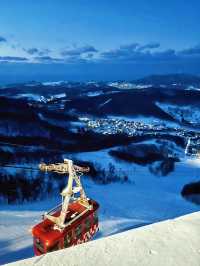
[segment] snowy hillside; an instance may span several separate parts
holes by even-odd
[[[177,120],[177,121],[182,122],[186,122],[199,125],[200,123],[200,107],[196,106],[186,105],[183,106],[170,104],[162,103],[157,102],[156,104],[163,110],[167,113],[169,114]]]
[[[99,238],[121,232],[133,228],[135,228],[162,220],[172,218],[199,210],[200,208],[182,198],[180,192],[185,184],[192,182],[197,180],[197,176],[200,169],[187,163],[187,161],[177,163],[175,171],[165,177],[157,177],[149,172],[148,167],[142,167],[121,162],[116,163],[118,173],[124,173],[128,174],[129,182],[104,185],[98,185],[84,177],[83,181],[87,195],[97,200],[100,204],[100,231],[96,237]],[[56,197],[55,199],[50,198],[44,201],[22,204],[24,205],[0,206],[0,228],[1,232],[0,237],[1,244],[0,259],[1,264],[33,256],[32,243],[32,236],[28,230],[35,224],[39,222],[42,214],[49,209],[58,203],[60,199]],[[92,160],[108,168],[108,164],[113,161],[106,150],[99,153],[90,152],[77,155],[78,159]]]
[[[104,265],[115,266],[121,264],[126,265],[139,266],[137,265],[150,266],[160,265],[165,266],[173,266],[177,265],[186,266],[190,265],[199,266],[200,256],[199,247],[200,235],[199,237],[200,215],[200,211],[174,219],[168,220],[118,234],[71,248],[66,250],[62,250],[42,256],[20,261],[8,265],[24,266],[28,265],[28,266],[37,264],[39,266],[47,265],[51,266],[58,265],[67,265],[65,264],[80,266],[84,265],[93,266],[93,265],[100,266]],[[102,254],[107,254],[103,256]]]
[[[183,76],[172,76],[169,82],[161,76],[140,81],[94,82],[32,82],[19,85],[15,84],[0,89],[0,231],[0,264],[9,262],[33,256],[32,239],[29,229],[40,221],[42,214],[59,203],[59,193],[66,184],[66,176],[38,172],[38,164],[42,162],[49,163],[62,162],[64,158],[72,158],[77,165],[86,165],[90,167],[90,172],[82,178],[87,195],[100,203],[99,215],[100,219],[100,231],[95,238],[100,238],[127,230],[200,210],[200,167],[199,160],[186,157],[185,150],[188,143],[194,141],[192,148],[193,154],[199,154],[200,133],[199,128],[200,110],[198,106],[200,99],[200,92],[197,88],[199,79],[187,75],[187,82],[182,86]],[[174,86],[176,78],[180,81]],[[148,84],[157,84],[152,87]]]

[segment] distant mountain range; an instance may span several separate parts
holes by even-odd
[[[200,76],[197,76],[189,74],[170,74],[166,75],[154,75],[148,76],[137,80],[133,82],[135,83],[140,84],[144,84],[161,85],[170,85],[174,84],[179,85],[192,85],[199,86],[200,84]]]
[[[143,86],[180,86],[186,87],[187,86],[195,86],[200,87],[200,76],[193,75],[189,74],[169,74],[165,75],[154,75],[148,76],[143,78],[130,81],[124,80],[118,80],[110,82],[100,81],[79,82],[77,81],[50,81],[42,82],[32,81],[24,83],[11,84],[7,85],[1,86],[1,88],[11,88],[22,87],[20,88],[27,87],[41,87],[45,88],[45,87],[66,88],[83,88],[92,89],[92,87],[115,87],[121,89],[143,88]]]

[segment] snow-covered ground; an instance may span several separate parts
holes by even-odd
[[[41,100],[41,95],[37,94],[29,93],[22,93],[24,94],[19,94],[16,96],[14,97],[21,99],[21,98],[25,98],[31,100],[36,101],[36,102]]]
[[[69,82],[63,81],[46,81],[48,82],[43,82],[42,85],[45,86],[59,86],[66,83],[66,84]]]
[[[199,91],[200,91],[200,88],[192,85],[188,86],[185,90],[189,90],[196,91],[194,90]]]
[[[107,168],[110,161],[114,163],[117,170],[122,173],[126,173],[129,177],[130,182],[124,183],[117,183],[105,185],[99,185],[95,183],[87,178],[82,179],[87,195],[100,203],[100,209],[99,213],[100,219],[100,231],[96,237],[99,238],[110,235],[130,229],[153,223],[157,221],[164,220],[193,212],[198,211],[200,207],[189,202],[182,198],[180,193],[184,185],[198,180],[200,169],[200,163],[195,164],[187,160],[177,163],[175,171],[167,176],[163,177],[155,176],[149,172],[148,167],[143,167],[133,164],[116,161],[108,154],[108,150],[104,150],[99,152],[88,152],[77,154],[76,158],[95,162]],[[5,205],[0,205],[0,241],[1,245],[0,252],[0,264],[1,264],[33,256],[32,243],[32,237],[29,231],[32,226],[39,222],[42,214],[47,210],[51,208],[59,202],[59,197],[39,202],[29,203],[22,205],[9,206]]]
[[[65,266],[66,265],[80,266],[84,265],[91,266],[95,265],[98,266],[107,265],[112,266],[125,265],[136,266],[140,265],[145,266],[154,266],[158,265],[165,266],[178,266],[176,265],[186,266],[190,265],[195,266],[199,266],[200,256],[200,252],[199,248],[200,238],[199,230],[200,224],[200,212],[196,212],[178,218],[156,223],[118,234],[108,237],[82,244],[75,247],[46,254],[42,256],[16,262],[8,265],[21,266],[28,266],[33,265],[42,266],[46,265],[50,266],[59,265]]]
[[[200,118],[200,108],[197,106],[185,105],[183,106],[171,104],[161,103],[157,102],[156,105],[171,116],[178,121],[182,121],[183,118],[185,121],[189,121],[192,124],[199,124]]]
[[[66,93],[54,94],[48,97],[43,97],[45,96],[35,93],[37,94],[29,93],[24,93],[22,94],[18,94],[18,95],[14,97],[17,98],[21,98],[19,99],[23,98],[37,102],[41,102],[46,103],[57,99],[61,99],[66,97]]]
[[[110,82],[109,81],[108,86],[113,87],[115,87],[121,89],[139,89],[150,88],[153,86],[150,84],[136,84],[128,82]]]
[[[93,92],[88,92],[87,95],[89,97],[95,97],[103,94],[103,91],[99,90],[101,91],[93,91],[95,92],[91,91]]]

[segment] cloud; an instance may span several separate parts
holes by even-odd
[[[196,45],[196,46],[186,49],[183,50],[179,53],[182,55],[191,56],[196,55],[200,55],[200,45]]]
[[[136,50],[136,48],[138,48],[140,46],[139,43],[130,43],[132,44],[125,45],[121,45],[120,48],[122,50],[130,50],[128,51],[132,50]]]
[[[129,57],[135,54],[139,45],[138,43],[133,43],[126,45],[122,45],[117,49],[110,50],[102,53],[101,52],[101,56],[105,59],[124,59]]]
[[[98,51],[95,47],[91,45],[87,45],[79,47],[74,47],[66,49],[61,52],[59,51],[55,51],[54,55],[51,56],[52,51],[47,48],[45,49],[34,47],[23,49],[28,54],[25,57],[21,56],[0,56],[0,62],[20,62],[46,64],[74,64],[78,65],[91,63],[92,64],[106,65],[117,64],[122,66],[126,64],[142,65],[159,64],[184,64],[188,63],[197,64],[200,59],[200,44],[186,49],[179,50],[171,49],[166,49],[162,50],[162,48],[158,42],[153,42],[145,44],[140,44],[135,42],[124,45],[120,45],[117,49],[111,49],[107,51]],[[21,55],[22,47],[19,51]],[[55,55],[60,52],[60,56]],[[15,52],[16,54],[17,49],[16,47]]]
[[[28,49],[24,49],[27,53],[31,55],[38,54],[39,52],[40,51],[36,48],[32,48]]]
[[[139,46],[138,50],[141,51],[145,50],[146,49],[156,49],[160,47],[160,44],[158,43],[151,43],[141,46]]]
[[[84,54],[91,53],[97,53],[98,51],[95,47],[90,45],[86,45],[86,46],[79,47],[71,49],[68,49],[61,52],[61,55],[64,56],[80,56]]]
[[[40,56],[48,55],[51,51],[50,49],[46,48],[41,50],[38,52],[39,57]]]
[[[164,51],[158,52],[156,52],[151,54],[153,59],[165,60],[178,59],[178,56],[175,50],[173,49],[169,49]]]
[[[90,53],[88,58],[88,56],[85,57],[87,58],[83,58],[81,57],[76,55],[74,56],[58,58],[53,57],[49,56],[37,56],[33,58],[37,63],[44,63],[49,64],[53,63],[68,64],[77,64],[86,63],[90,61],[91,57]]]
[[[103,60],[112,61],[137,62],[150,62],[164,60],[168,60],[177,59],[178,55],[177,55],[175,50],[171,49],[170,49],[162,51],[155,50],[161,47],[159,43],[151,43],[143,45],[141,45],[137,43],[134,43],[129,45],[124,46],[120,46],[118,49],[116,49],[101,53],[101,57]]]
[[[35,59],[35,60],[39,62],[53,63],[56,62],[63,62],[65,61],[61,58],[56,58],[48,56],[38,56],[33,58]]]
[[[130,43],[132,44],[124,45],[120,46],[118,49],[114,49],[106,52],[101,53],[102,58],[110,60],[114,59],[119,60],[132,60],[144,58],[148,57],[152,57],[151,56],[150,50],[153,49],[161,47],[159,43],[152,43],[144,45],[141,45],[137,43]]]
[[[92,59],[94,56],[94,54],[92,53],[88,53],[86,56],[87,59]]]
[[[21,62],[28,61],[28,59],[24,57],[10,56],[0,56],[0,61],[3,61],[6,62],[4,61],[9,62]]]
[[[2,36],[0,36],[0,42],[7,42],[7,40]]]
[[[23,48],[24,51],[30,55],[37,55],[42,56],[47,55],[51,52],[50,50],[46,48],[47,49],[41,49],[35,47],[31,48],[27,48],[29,49]]]

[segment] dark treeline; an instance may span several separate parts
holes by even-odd
[[[14,147],[13,151],[12,152],[8,150],[9,151],[1,150],[0,148],[0,163],[2,167],[5,164],[25,164],[23,163],[32,164],[38,164],[42,162],[50,163],[55,162],[63,161],[63,157],[62,154],[55,151],[42,150],[38,149],[30,149],[18,147]]]
[[[160,144],[159,145],[151,144],[133,144],[113,150],[109,151],[109,154],[118,160],[122,160],[131,163],[133,163],[145,166],[148,165],[149,167],[150,172],[154,174],[155,175],[165,176],[171,172],[174,171],[175,167],[175,163],[179,161],[179,159],[173,149],[174,148],[173,143],[169,143],[164,141],[158,141],[156,142]]]
[[[20,203],[39,200],[50,196],[54,196],[58,195],[67,184],[67,179],[66,175],[62,175],[52,172],[46,173],[39,171],[24,169],[10,168],[2,167],[0,173],[0,202],[9,204],[16,203]],[[126,174],[117,172],[113,164],[109,164],[108,169],[105,169],[99,165],[88,162],[82,162],[75,160],[75,164],[76,163],[83,166],[86,165],[90,167],[90,171],[87,176],[83,176],[80,178],[88,178],[92,179],[95,183],[102,184],[108,184],[114,182],[128,182],[128,177]],[[63,160],[58,160],[54,162],[60,162]],[[37,167],[35,165],[34,169]]]
[[[187,200],[198,205],[200,205],[200,181],[196,181],[198,182],[193,182],[185,185],[182,190],[181,193],[182,196]]]
[[[66,179],[63,175],[58,175],[54,173],[45,173],[39,172],[36,174],[30,171],[29,172],[21,170],[11,174],[7,173],[0,173],[0,196],[1,202],[10,204],[15,203],[20,203],[42,199],[60,192],[65,185]]]

